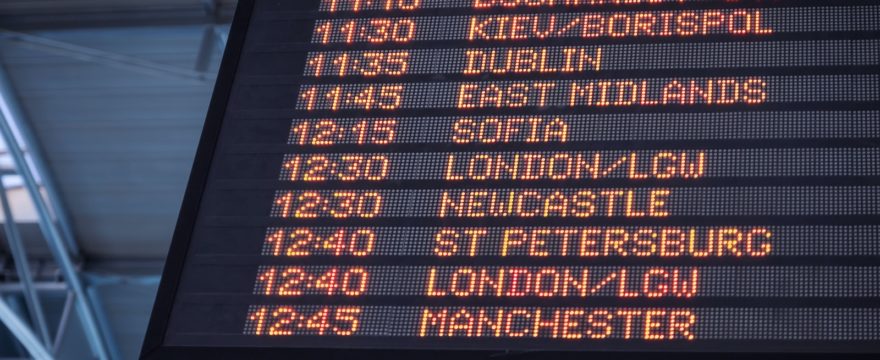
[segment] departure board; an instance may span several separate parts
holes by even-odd
[[[467,356],[595,352],[789,352],[880,353],[880,3],[870,0],[253,0],[240,3],[144,348],[144,358],[171,358],[169,354],[228,356],[245,354],[285,358],[306,350],[411,350]]]

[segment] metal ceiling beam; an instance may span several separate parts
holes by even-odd
[[[196,65],[196,70],[201,71],[207,71],[212,59],[217,55],[221,55],[225,48],[227,32],[219,29],[223,22],[220,11],[221,7],[219,0],[202,0],[207,15],[214,17],[214,24],[205,26],[200,48],[197,58]]]
[[[108,318],[104,311],[96,311],[95,315],[98,326],[100,326],[105,343],[110,359],[118,360],[122,359],[113,331],[112,327]],[[107,309],[103,304],[97,287],[91,286],[87,286],[86,291],[91,301],[91,303],[99,309]]]
[[[68,291],[66,284],[62,282],[48,282],[43,281],[39,282],[35,282],[32,287],[38,292],[64,292]],[[21,283],[0,283],[0,295],[11,293],[21,293],[24,289]]]
[[[62,313],[58,323],[55,339],[55,343],[53,347],[53,351],[56,355],[60,352],[65,336],[69,330],[68,326],[70,322],[75,302],[75,297],[71,292],[67,292],[64,304],[62,309]]]
[[[147,275],[130,275],[108,274],[97,274],[85,272],[80,274],[85,282],[86,287],[93,287],[97,288],[107,286],[133,285],[134,286],[158,286],[161,278],[161,274]],[[69,290],[65,283],[58,281],[35,281],[32,286],[38,292],[64,292]],[[0,296],[9,293],[20,293],[24,291],[23,284],[19,282],[11,283],[4,283],[0,282]]]
[[[113,53],[68,43],[34,35],[0,29],[0,37],[11,42],[31,47],[64,56],[108,66],[127,69],[151,75],[165,76],[187,80],[191,80],[203,83],[213,81],[215,74],[191,69],[182,68],[141,59],[135,57]]]
[[[205,72],[208,70],[212,59],[217,51],[217,46],[220,42],[216,35],[217,32],[215,26],[209,25],[203,30],[203,34],[199,51],[197,55],[195,67],[196,71]]]
[[[54,358],[51,354],[40,342],[36,335],[31,330],[25,322],[21,320],[18,316],[1,296],[0,298],[0,320],[27,350],[34,359],[39,360],[53,360]]]
[[[216,10],[215,14],[206,13],[204,4],[197,1],[161,1],[157,0],[145,1],[74,1],[68,0],[38,1],[32,0],[17,2],[13,5],[5,5],[0,1],[0,23],[6,28],[20,31],[56,29],[146,26],[189,25],[205,25],[215,23],[219,20],[224,23],[231,22],[237,0],[219,0],[215,2]]]

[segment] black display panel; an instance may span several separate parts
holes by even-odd
[[[240,2],[144,346],[143,358],[269,358],[354,356],[450,358],[573,356],[582,352],[677,353],[880,353],[880,3],[864,0],[636,0],[251,0]]]

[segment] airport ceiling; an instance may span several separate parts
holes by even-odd
[[[42,30],[54,28],[121,26],[145,26],[195,24],[230,21],[237,1],[231,0],[0,0],[0,22],[3,28],[14,30]]]
[[[19,101],[47,159],[73,223],[78,243],[88,259],[133,259],[160,260],[165,256],[197,144],[235,1],[165,0],[0,0],[0,61],[12,80]],[[35,254],[40,254],[37,238],[32,242]]]

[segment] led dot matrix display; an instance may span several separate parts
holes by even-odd
[[[146,359],[168,353],[169,349],[247,349],[282,358],[304,349],[396,349],[443,351],[477,351],[880,352],[880,23],[880,7],[871,1],[753,0],[329,0],[283,1],[253,0],[241,2],[144,351]]]

